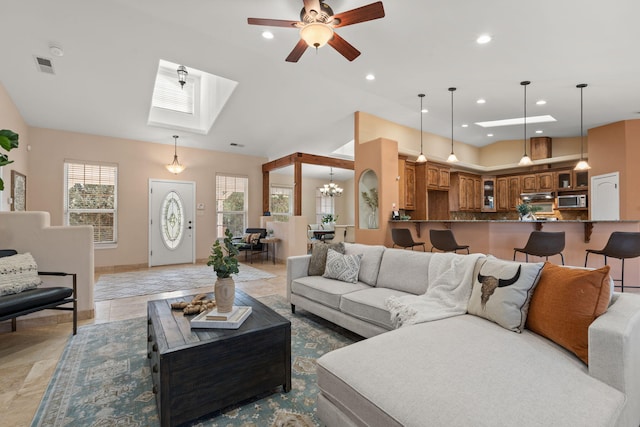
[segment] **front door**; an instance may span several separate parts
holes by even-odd
[[[149,179],[149,222],[150,226],[149,235],[149,266],[154,266],[172,264],[195,263],[195,222],[194,218],[195,204],[195,182],[159,180]]]

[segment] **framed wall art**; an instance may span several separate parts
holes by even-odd
[[[12,211],[26,211],[26,176],[12,169],[11,174],[11,197],[12,201],[11,208]]]

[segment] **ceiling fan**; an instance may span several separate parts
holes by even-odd
[[[321,0],[303,0],[304,6],[300,13],[300,21],[278,20],[272,19],[248,18],[248,24],[270,26],[297,28],[300,29],[300,40],[286,59],[287,62],[297,62],[308,47],[319,48],[328,43],[348,60],[352,61],[360,55],[359,51],[336,33],[333,29],[381,18],[385,16],[383,5],[381,1],[334,15],[333,9]]]

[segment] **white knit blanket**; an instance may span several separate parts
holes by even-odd
[[[408,295],[399,297],[391,296],[385,302],[391,314],[391,321],[395,328],[465,314],[473,285],[473,273],[476,262],[484,254],[457,255],[452,253],[434,253],[430,258],[428,274],[429,287],[424,295]]]

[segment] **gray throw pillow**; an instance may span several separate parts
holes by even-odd
[[[344,255],[337,252],[329,248],[327,255],[327,259],[325,271],[323,277],[334,279],[350,283],[357,283],[360,266],[360,262],[363,256],[362,254]]]
[[[322,276],[325,270],[328,249],[330,248],[339,253],[344,254],[345,250],[343,242],[329,244],[322,242],[317,242],[313,244],[311,257],[308,269],[308,276]]]

